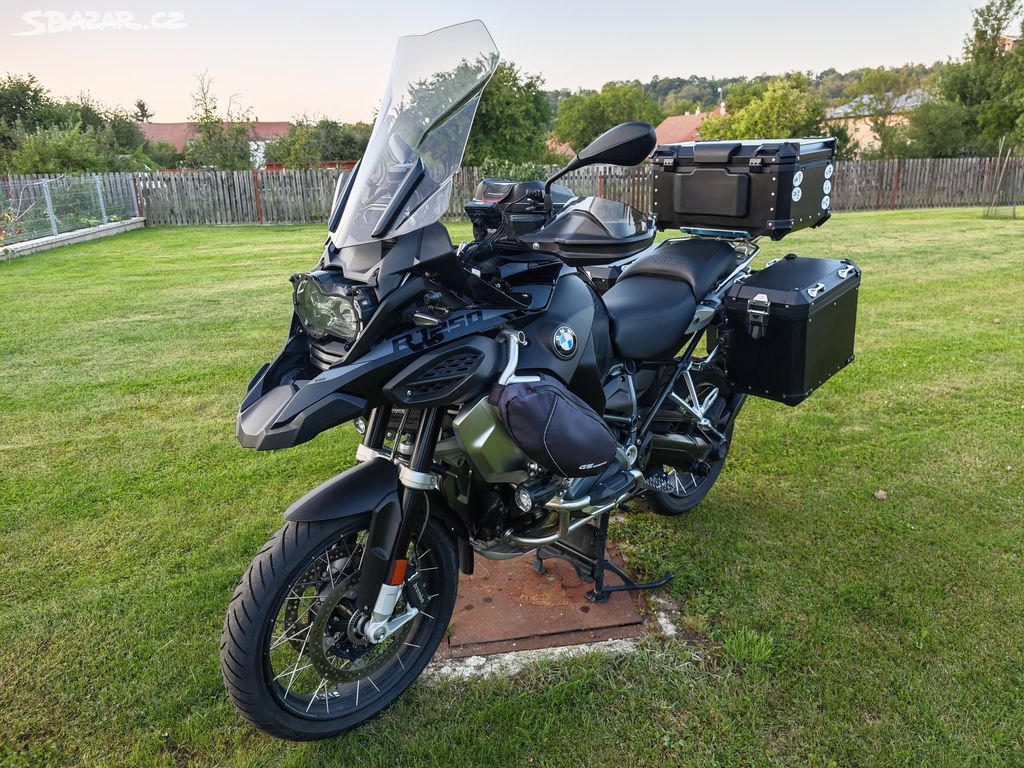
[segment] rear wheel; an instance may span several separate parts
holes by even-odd
[[[333,521],[286,523],[253,560],[236,590],[225,621],[221,645],[221,670],[228,693],[240,712],[257,728],[279,738],[299,741],[331,738],[371,718],[389,705],[415,681],[443,639],[454,606],[458,578],[455,552],[447,532],[436,521],[428,521],[410,545],[408,579],[422,579],[431,598],[418,615],[381,643],[371,644],[352,628],[358,617],[353,600],[370,514]],[[396,615],[407,608],[404,595],[396,607]]]
[[[693,373],[692,377],[698,401],[704,404],[713,393],[715,398],[710,402],[706,417],[726,438],[726,447],[720,458],[715,458],[709,450],[708,455],[685,466],[659,466],[649,467],[646,474],[648,490],[640,499],[640,506],[659,515],[675,516],[690,511],[702,501],[714,485],[725,464],[732,437],[735,414],[726,414],[725,410],[732,394],[723,375],[713,368],[707,368]],[[676,386],[676,394],[692,405],[692,398],[684,383]],[[699,429],[689,422],[679,422],[669,430]]]

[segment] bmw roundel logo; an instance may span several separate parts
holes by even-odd
[[[571,327],[563,325],[557,328],[553,336],[552,342],[555,353],[560,357],[564,359],[569,359],[575,354],[577,343],[576,335],[574,331]]]

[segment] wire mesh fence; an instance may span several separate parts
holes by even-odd
[[[128,219],[138,215],[138,204],[131,173],[109,173],[81,176],[9,176],[0,178],[0,245],[9,245]]]

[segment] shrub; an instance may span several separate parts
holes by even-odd
[[[514,181],[526,181],[547,178],[546,166],[534,163],[515,163],[495,158],[486,158],[479,168],[480,173],[485,177],[502,179]]]
[[[84,131],[77,127],[60,127],[54,126],[25,135],[10,157],[11,170],[15,173],[42,173],[97,172],[105,169],[100,145],[93,131]]]

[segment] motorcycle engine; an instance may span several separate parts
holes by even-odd
[[[519,182],[486,178],[478,185],[473,199],[465,204],[465,210],[473,226],[474,240],[482,240],[496,233],[499,240],[515,242],[520,235],[533,232],[543,227],[546,221],[544,206],[544,183],[540,181]],[[575,195],[567,186],[553,185],[551,189],[553,211],[557,213]]]

